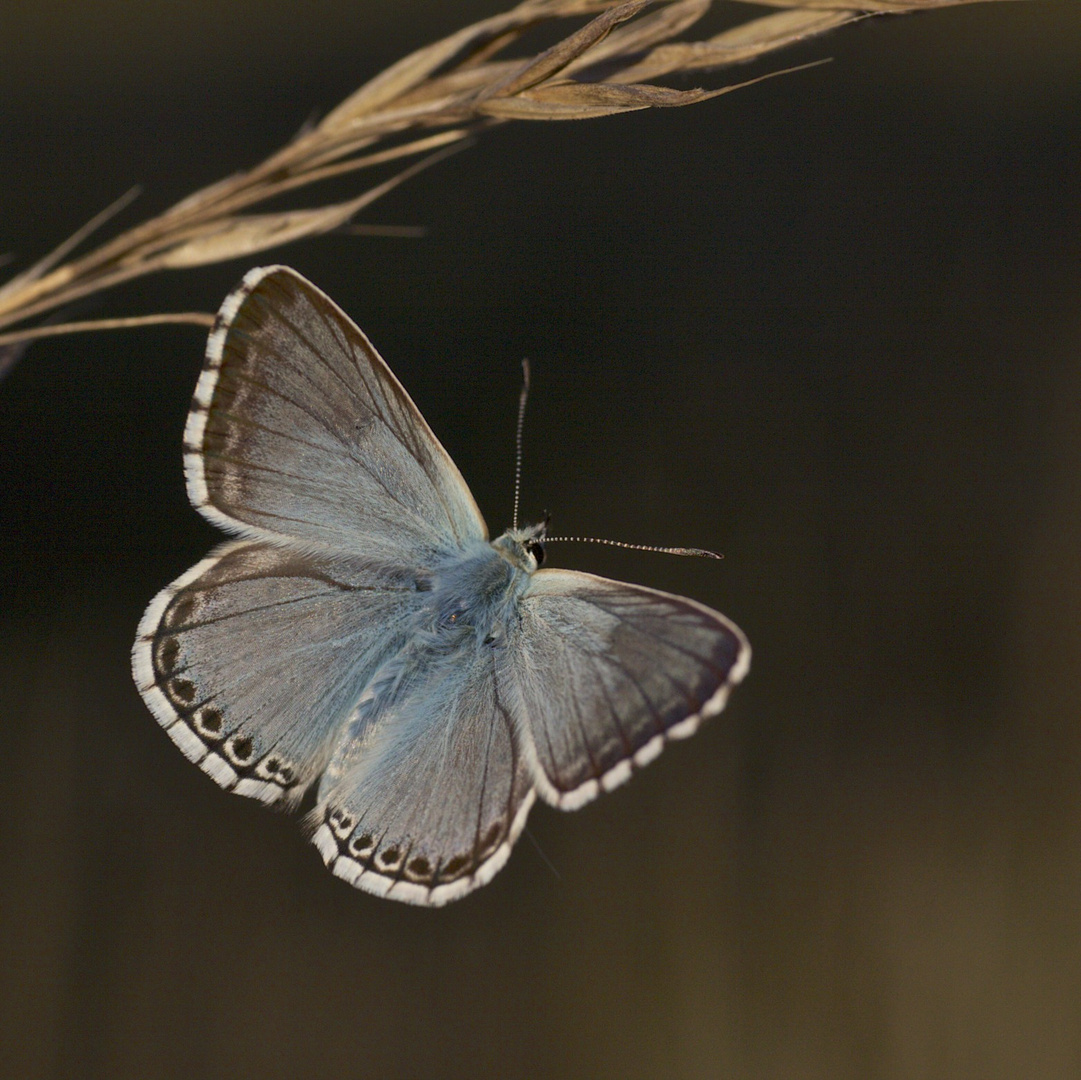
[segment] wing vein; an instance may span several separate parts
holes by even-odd
[[[587,653],[587,657],[597,675],[597,681],[600,686],[603,695],[627,758],[632,758],[634,751],[633,745],[627,736],[617,709],[612,701],[599,664],[597,664],[595,655]]]

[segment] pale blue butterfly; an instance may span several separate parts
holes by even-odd
[[[686,736],[719,710],[748,669],[750,651],[743,633],[722,615],[689,599],[577,572],[542,568],[546,524],[515,528],[489,543],[486,525],[461,475],[393,374],[352,321],[323,293],[287,267],[253,269],[221,305],[184,433],[184,460],[189,497],[204,516],[235,536],[154,598],[142,619],[133,651],[134,680],[153,714],[187,756],[226,789],[294,810],[307,793],[312,839],[334,874],[369,892],[417,904],[442,905],[489,881],[508,858],[536,795],[562,809],[575,809],[625,781],[658,754],[667,740]]]

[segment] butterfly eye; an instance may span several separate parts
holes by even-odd
[[[525,549],[529,554],[533,556],[538,567],[544,564],[545,556],[545,550],[541,542],[534,540],[530,540],[525,543]]]

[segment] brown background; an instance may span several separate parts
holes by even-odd
[[[327,874],[291,822],[224,794],[175,752],[130,685],[127,650],[146,601],[216,542],[184,497],[179,440],[203,345],[195,329],[141,331],[37,345],[0,388],[0,791],[0,1074],[12,1077],[378,1077],[1073,1078],[1081,1072],[1081,13],[1074,2],[982,5],[864,24],[766,66],[833,56],[835,63],[692,108],[569,125],[506,126],[375,206],[366,220],[429,226],[423,241],[333,237],[275,253],[323,286],[370,333],[459,464],[495,532],[509,520],[519,358],[535,368],[524,480],[525,515],[551,510],[558,530],[722,549],[721,565],[575,546],[553,551],[557,562],[692,594],[736,619],[756,648],[752,672],[725,715],[620,791],[575,815],[537,809],[530,829],[558,878],[526,838],[492,885],[443,912],[415,910],[356,893]],[[25,265],[137,181],[147,192],[128,222],[257,159],[403,52],[501,7],[499,3],[52,3],[0,8],[0,245]],[[247,263],[140,282],[89,304],[72,317],[218,306]],[[721,3],[714,27],[753,10]]]

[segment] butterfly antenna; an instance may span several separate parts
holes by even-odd
[[[568,537],[545,537],[544,544],[564,542],[577,542],[592,543],[640,551],[644,551],[683,556],[722,559],[723,555],[712,551],[696,548],[643,545],[592,537]]]
[[[520,393],[517,424],[516,443],[516,455],[512,528],[517,529],[518,523],[521,471],[522,462],[524,421],[530,385],[530,367],[528,359],[523,359],[522,363],[523,375],[523,385]]]

